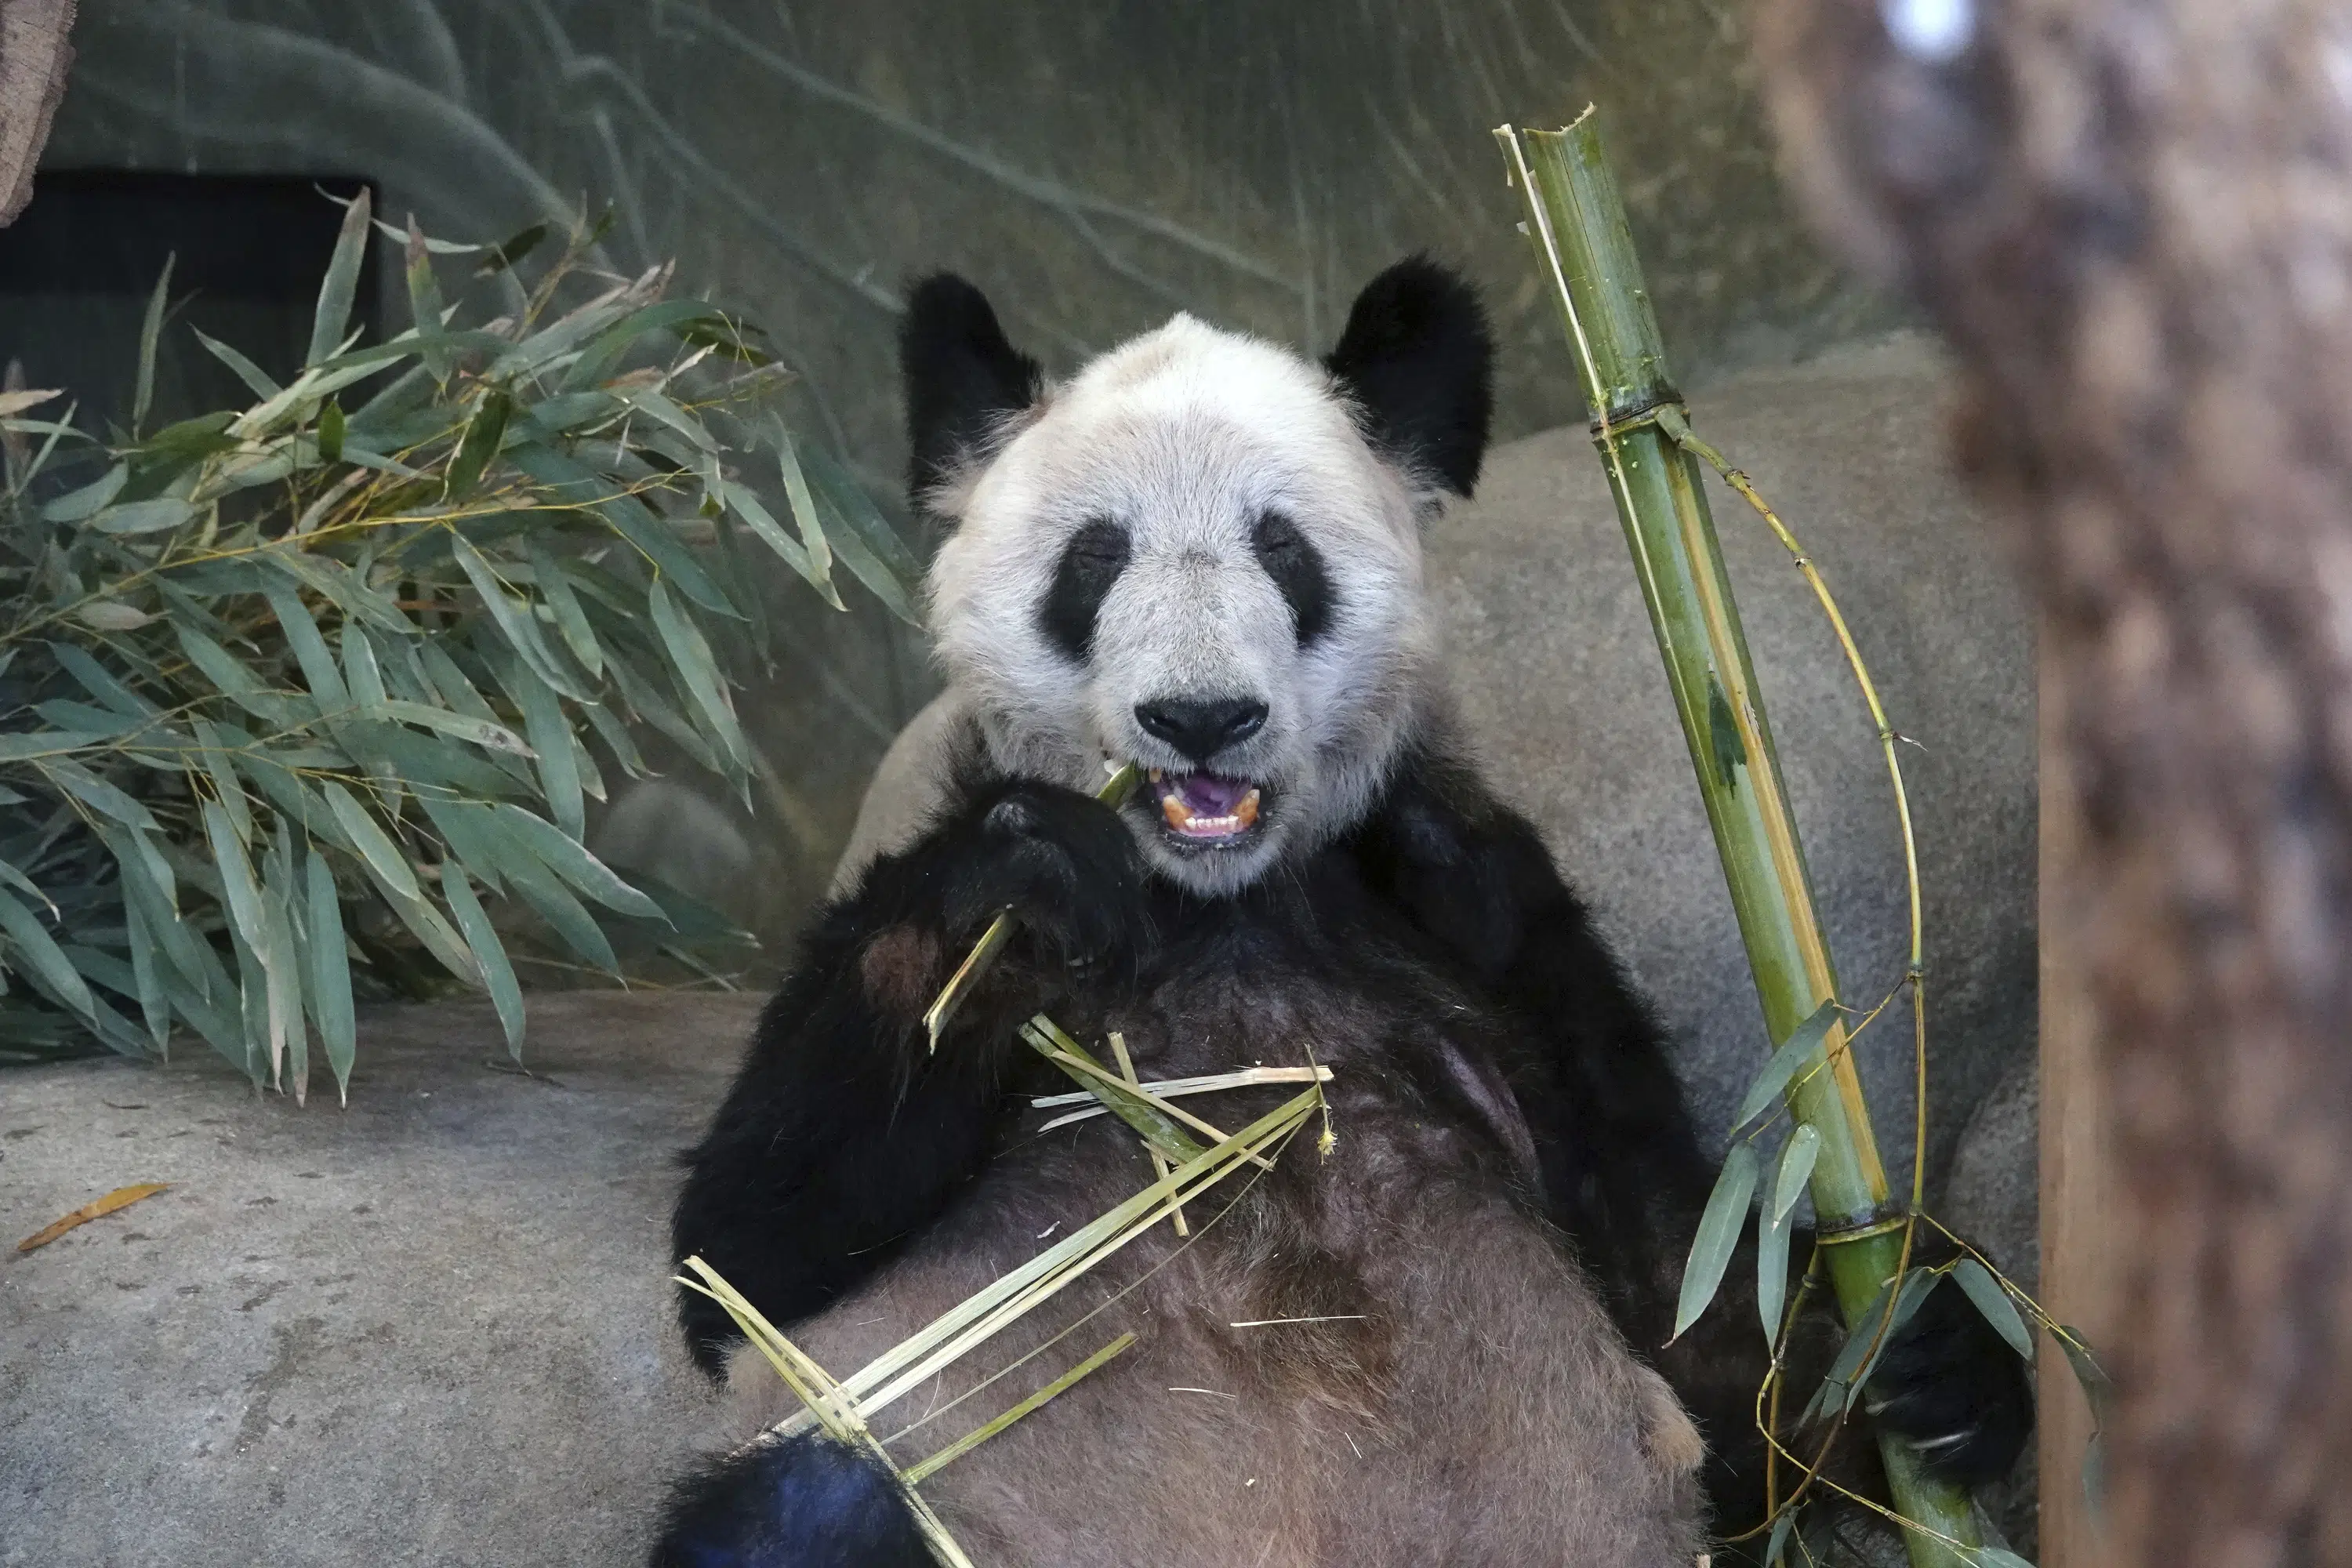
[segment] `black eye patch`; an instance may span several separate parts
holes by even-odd
[[[1100,606],[1130,558],[1130,542],[1126,530],[1108,520],[1096,520],[1082,526],[1066,543],[1038,613],[1039,627],[1055,647],[1080,663],[1089,658]]]
[[[1257,560],[1282,594],[1293,614],[1297,641],[1302,646],[1312,643],[1329,628],[1334,607],[1334,593],[1321,553],[1290,519],[1276,511],[1262,514],[1253,531],[1252,546]]]

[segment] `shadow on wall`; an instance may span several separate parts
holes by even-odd
[[[341,167],[380,182],[385,211],[452,237],[491,238],[587,202],[617,204],[611,259],[627,270],[675,255],[682,279],[764,321],[800,376],[791,394],[797,426],[841,451],[873,489],[895,496],[902,457],[890,347],[906,277],[945,265],[982,281],[1017,334],[1061,369],[1178,310],[1319,346],[1361,279],[1402,252],[1426,247],[1463,264],[1486,287],[1503,339],[1502,435],[1580,417],[1552,321],[1526,264],[1486,129],[1503,118],[1565,120],[1590,99],[1603,102],[1661,317],[1695,382],[1734,364],[1785,359],[1890,320],[1888,308],[1843,283],[1790,226],[1762,134],[1738,25],[1707,0],[1509,0],[1471,14],[1438,0],[1339,5],[1073,7],[1052,0],[830,0],[790,8],[728,0],[412,0],[367,7],[300,0],[117,0],[86,10],[48,165],[266,173]],[[753,811],[668,784],[615,807],[603,847],[719,903],[773,938],[820,889],[875,758],[931,688],[917,640],[866,605],[851,616],[819,616],[802,588],[775,584],[790,657],[742,702],[766,765]]]

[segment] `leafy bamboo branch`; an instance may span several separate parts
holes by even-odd
[[[785,374],[749,326],[706,301],[667,297],[669,268],[616,279],[588,265],[602,224],[578,226],[527,285],[517,274],[551,237],[539,226],[495,247],[458,246],[377,222],[364,193],[348,204],[300,369],[283,384],[234,347],[194,334],[256,401],[144,432],[170,301],[168,266],[144,315],[131,429],[100,436],[32,413],[58,393],[0,394],[0,1054],[23,1055],[83,1034],[131,1056],[161,1055],[176,1030],[193,1030],[255,1080],[305,1095],[314,1044],[344,1092],[355,1053],[354,993],[425,994],[451,982],[488,993],[518,1054],[525,1027],[509,915],[526,909],[583,965],[618,974],[615,933],[673,949],[725,932],[716,915],[664,889],[625,881],[584,847],[586,802],[604,798],[608,771],[646,772],[635,737],[648,730],[746,793],[754,766],[719,650],[757,638],[765,626],[742,583],[754,543],[839,609],[845,574],[908,619],[912,556],[841,466],[793,438],[772,405]],[[385,342],[362,345],[350,327],[366,247],[396,237],[411,320]],[[509,313],[469,326],[475,292],[508,300]],[[445,297],[444,269],[470,260],[467,288]]]

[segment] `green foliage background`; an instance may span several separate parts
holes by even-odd
[[[607,769],[646,770],[632,731],[648,729],[746,795],[753,766],[718,647],[768,658],[766,612],[748,588],[750,552],[777,556],[837,610],[845,574],[908,619],[915,561],[845,470],[795,439],[772,405],[782,375],[748,327],[705,301],[668,298],[669,267],[618,277],[600,266],[604,219],[553,244],[539,225],[496,247],[457,246],[376,221],[364,194],[348,205],[300,372],[282,387],[234,347],[196,334],[257,401],[145,432],[157,347],[171,311],[168,268],[145,315],[131,429],[98,437],[43,411],[62,395],[29,389],[0,395],[0,1057],[41,1056],[93,1037],[128,1056],[160,1056],[184,1028],[264,1084],[306,1096],[315,1047],[343,1093],[355,1054],[354,996],[431,994],[454,983],[488,993],[519,1056],[526,1025],[515,943],[545,939],[605,973],[656,952],[704,970],[709,943],[741,936],[678,893],[623,879],[584,847],[586,801],[604,798]],[[412,322],[383,343],[346,335],[365,247],[401,245]]]

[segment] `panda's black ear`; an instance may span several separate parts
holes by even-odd
[[[1356,299],[1339,342],[1324,363],[1360,409],[1368,438],[1385,453],[1435,478],[1457,495],[1470,495],[1480,470],[1492,413],[1493,346],[1484,310],[1474,289],[1458,275],[1422,256],[1392,265],[1371,280]]]
[[[941,272],[922,280],[912,289],[900,331],[900,363],[911,447],[910,497],[919,510],[931,490],[953,475],[966,456],[984,444],[1001,421],[1030,406],[1041,394],[1042,372],[1037,363],[1012,347],[985,296],[960,276]]]

